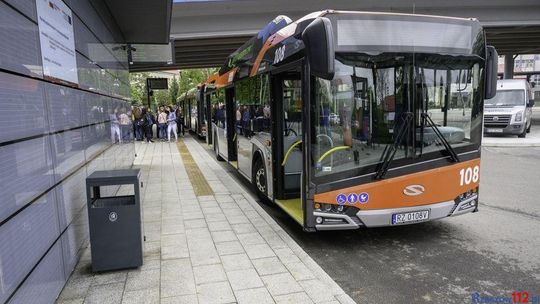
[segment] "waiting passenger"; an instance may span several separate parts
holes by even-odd
[[[158,136],[163,142],[166,138],[167,126],[167,114],[165,111],[163,106],[159,108],[158,121],[158,128],[159,128],[158,132]]]
[[[175,142],[179,141],[178,140],[177,130],[176,116],[175,111],[173,111],[171,107],[167,107],[168,116],[167,117],[167,122],[168,126],[167,133],[168,142],[170,142],[170,138],[171,132],[173,132],[175,137]]]

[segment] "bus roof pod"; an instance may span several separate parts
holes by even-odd
[[[251,38],[228,57],[225,63],[219,71],[219,75],[226,73],[239,63],[248,62],[253,62],[264,44],[268,38],[292,22],[290,18],[284,15],[280,15],[275,18],[259,31],[256,35]]]

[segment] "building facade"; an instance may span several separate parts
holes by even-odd
[[[80,256],[81,248],[88,243],[85,178],[95,170],[132,167],[135,152],[133,143],[128,141],[121,144],[111,137],[113,113],[130,109],[127,53],[123,47],[124,38],[110,13],[100,1],[80,0],[64,0],[73,13],[68,21],[73,24],[78,85],[63,83],[44,76],[36,0],[2,0],[0,6],[0,238],[0,303],[53,303],[73,270]],[[105,192],[114,193],[117,189],[110,188]]]

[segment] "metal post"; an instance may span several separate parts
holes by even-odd
[[[512,79],[514,75],[514,55],[510,54],[506,54],[508,55],[505,55],[504,68],[504,74],[503,78],[506,79]]]
[[[150,93],[149,80],[147,77],[146,82],[147,97],[148,101],[148,110],[152,109],[151,108],[151,100]]]

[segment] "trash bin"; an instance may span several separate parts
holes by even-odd
[[[93,271],[105,271],[119,269],[139,267],[143,264],[143,248],[139,186],[139,169],[129,169],[127,170],[118,170],[96,171],[86,178],[87,203],[89,223],[92,265]],[[101,186],[133,185],[132,195],[101,197]]]

